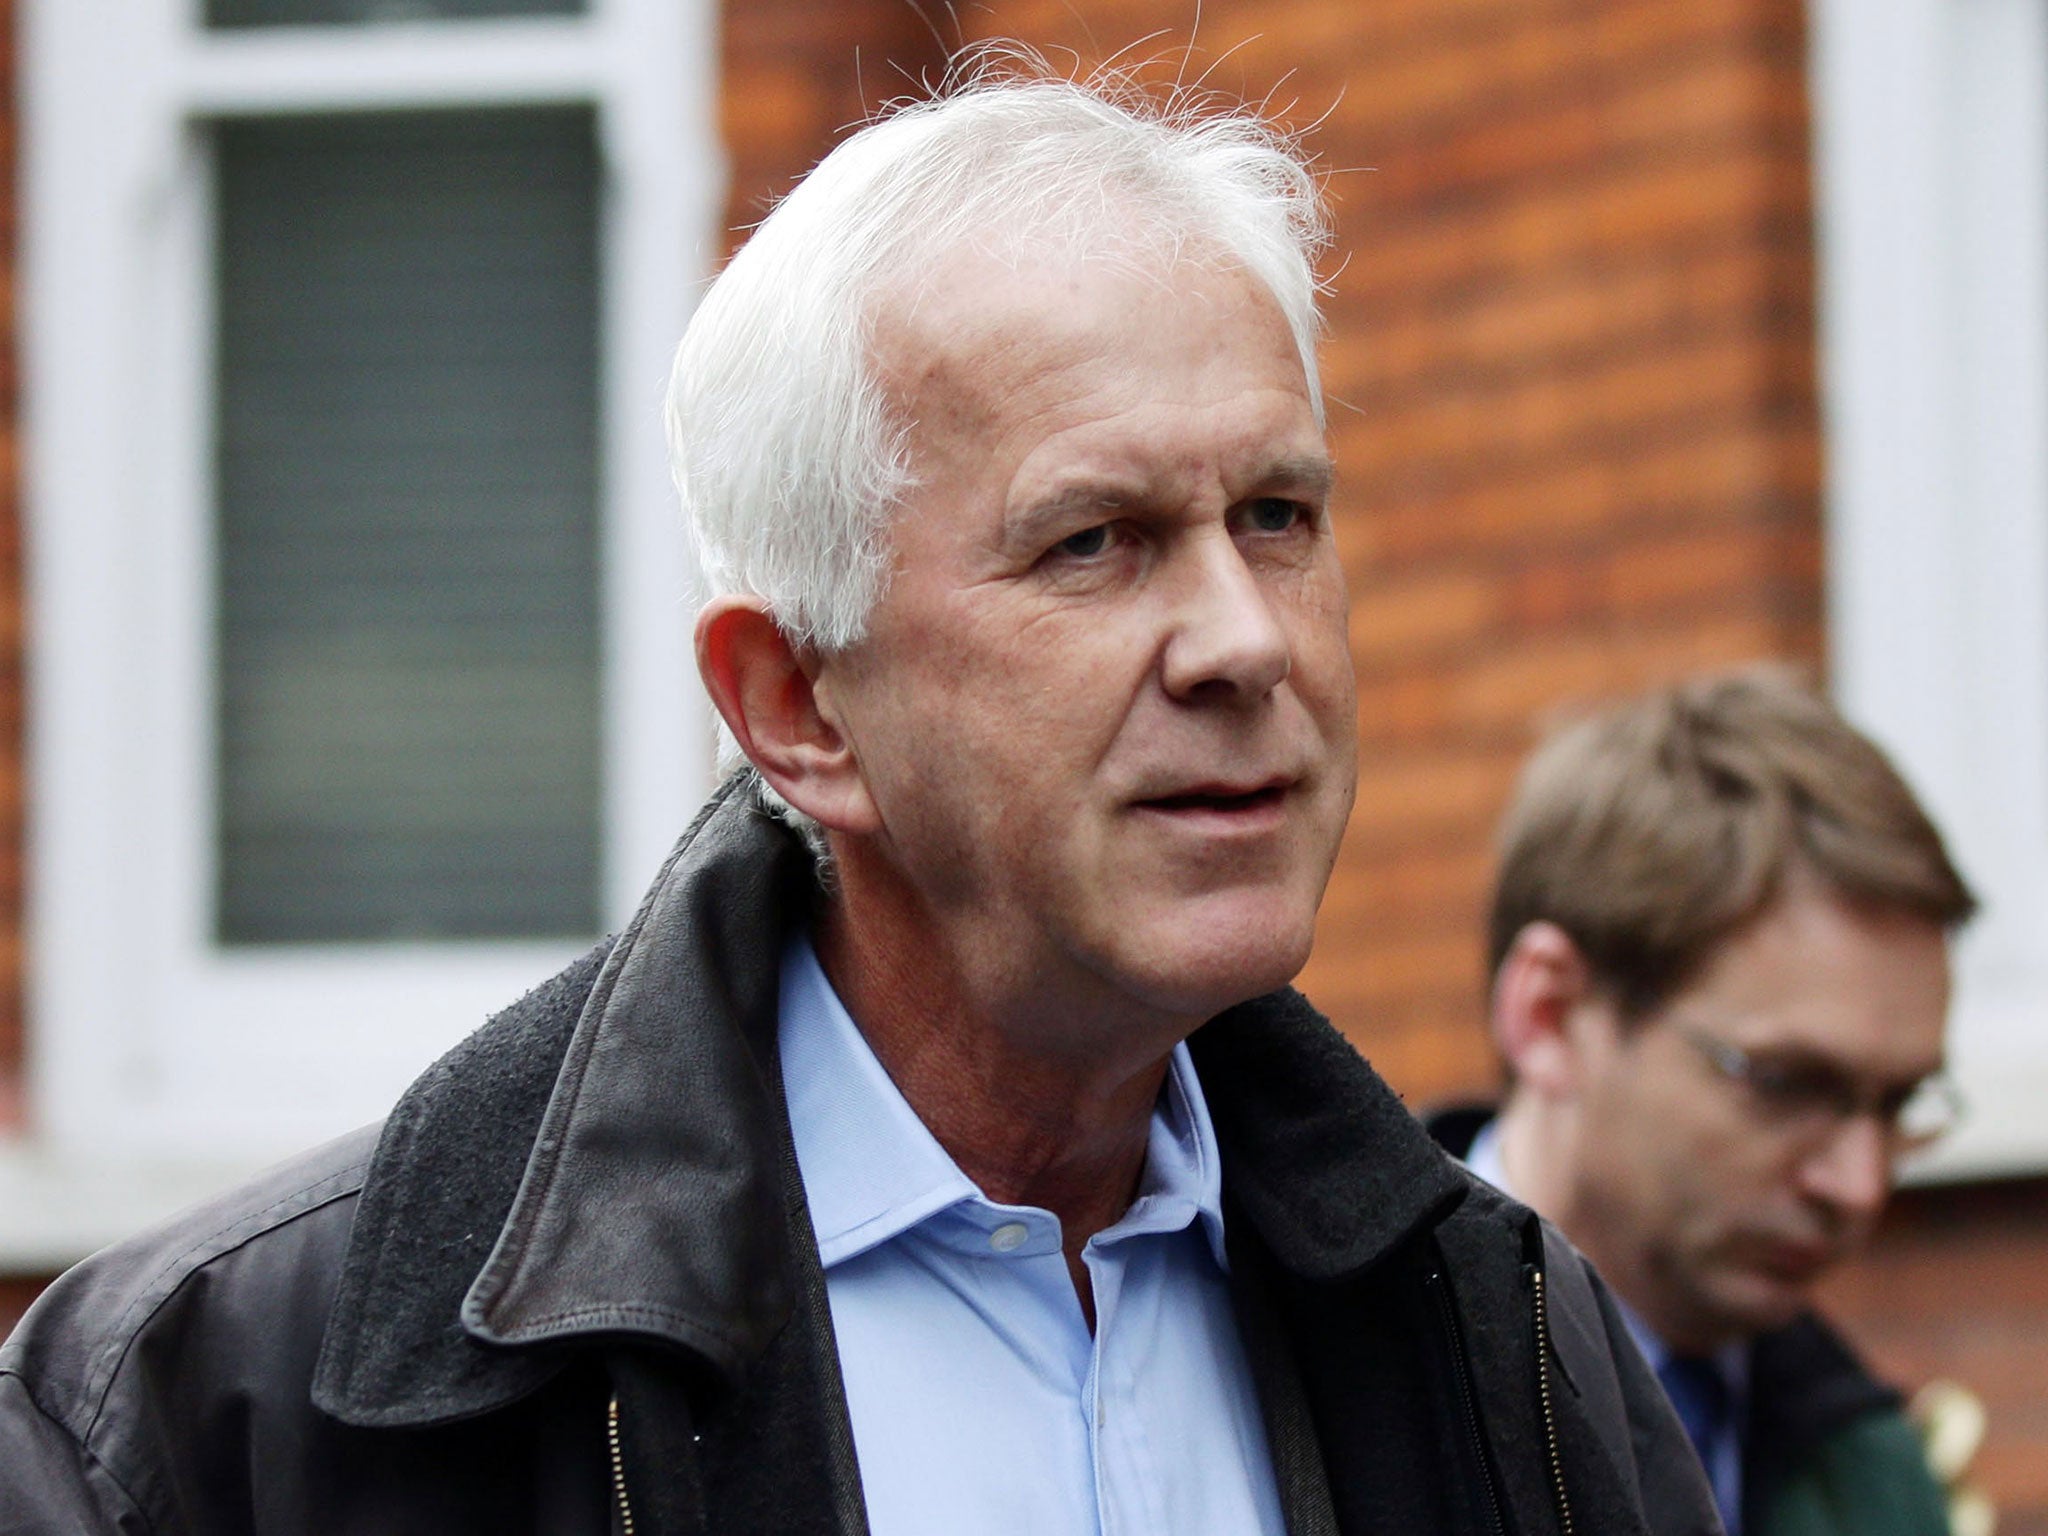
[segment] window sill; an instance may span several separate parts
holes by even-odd
[[[94,1161],[29,1140],[0,1141],[0,1275],[38,1275],[58,1272],[98,1249],[163,1221],[174,1213],[248,1179],[260,1169],[254,1163]]]

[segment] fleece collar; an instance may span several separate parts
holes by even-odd
[[[799,844],[760,810],[749,776],[728,781],[684,835],[623,934],[498,1016],[414,1083],[386,1123],[362,1195],[313,1386],[316,1405],[348,1423],[415,1426],[474,1416],[526,1395],[563,1365],[563,1341],[644,1339],[688,1349],[731,1378],[762,1351],[794,1304],[784,1167],[793,1167],[773,1064],[775,973],[784,923],[807,909],[812,872]]]
[[[645,1341],[689,1350],[728,1380],[741,1377],[791,1315],[801,1270],[817,1263],[795,1167],[775,1056],[778,964],[786,931],[808,913],[816,876],[799,842],[761,809],[751,774],[727,782],[683,837],[626,932],[495,1019],[415,1083],[386,1124],[365,1185],[314,1385],[315,1403],[346,1423],[413,1426],[475,1416],[530,1393],[565,1364],[565,1345]],[[1222,1150],[1226,1190],[1283,1267],[1308,1280],[1333,1280],[1368,1266],[1450,1211],[1465,1181],[1355,1051],[1299,995],[1287,990],[1227,1010],[1189,1040]]]

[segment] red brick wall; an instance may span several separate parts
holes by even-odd
[[[47,1282],[49,1277],[0,1277],[0,1339],[4,1339]]]
[[[747,0],[724,7],[722,125],[730,158],[729,224],[736,245],[745,232],[841,135],[887,101],[919,91],[918,81],[938,78],[946,51],[915,5],[889,0]]]
[[[1758,653],[1815,658],[1819,643],[1817,444],[1802,72],[1795,3],[1419,4],[1367,7],[1380,23],[1358,42],[1326,156],[1377,169],[1336,182],[1342,247],[1350,256],[1333,308],[1332,391],[1360,406],[1336,439],[1348,482],[1362,763],[1360,802],[1308,985],[1404,1090],[1426,1098],[1482,1079],[1479,924],[1493,819],[1539,717],[1559,703]]]
[[[1887,1378],[1914,1387],[1941,1376],[1959,1380],[1981,1397],[1989,1414],[1989,1434],[1973,1470],[1974,1480],[1999,1506],[1999,1536],[2048,1536],[2048,1327],[2048,1289],[2042,1278],[2048,1258],[2048,1178],[1974,1188],[1907,1191],[1896,1198],[1871,1254],[1828,1286],[1824,1304],[1847,1326]]]

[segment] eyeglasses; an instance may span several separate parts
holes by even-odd
[[[1938,1072],[1910,1083],[1868,1088],[1827,1064],[1810,1060],[1787,1061],[1747,1050],[1676,1021],[1672,1027],[1726,1081],[1742,1090],[1759,1117],[1791,1134],[1821,1140],[1853,1119],[1868,1116],[1878,1122],[1893,1157],[1906,1157],[1926,1150],[1955,1128],[1967,1109],[1961,1092],[1947,1075]]]

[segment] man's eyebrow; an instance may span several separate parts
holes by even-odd
[[[1022,506],[1007,519],[1002,534],[1007,542],[1032,543],[1047,528],[1059,526],[1079,514],[1109,513],[1144,502],[1151,492],[1143,484],[1116,479],[1076,480]],[[1334,484],[1335,467],[1327,455],[1312,453],[1289,454],[1269,461],[1246,481],[1248,497],[1282,489],[1319,500],[1327,498]]]
[[[1273,462],[1252,483],[1256,486],[1286,486],[1319,498],[1326,498],[1334,487],[1335,468],[1331,458],[1322,454],[1288,455]]]
[[[1906,1091],[1949,1070],[1945,1057],[1899,1074],[1865,1074],[1854,1064],[1843,1061],[1824,1050],[1796,1042],[1775,1046],[1761,1046],[1749,1052],[1753,1059],[1776,1069],[1828,1076],[1860,1086],[1868,1085],[1889,1091]]]
[[[1037,519],[1060,516],[1074,512],[1125,506],[1143,497],[1142,491],[1137,487],[1105,481],[1076,481],[1029,502],[1020,509],[1019,518]]]
[[[1075,481],[1023,505],[1004,521],[1002,536],[1006,543],[1034,544],[1046,529],[1063,525],[1077,515],[1113,511],[1143,499],[1142,492],[1133,486],[1112,481]]]

